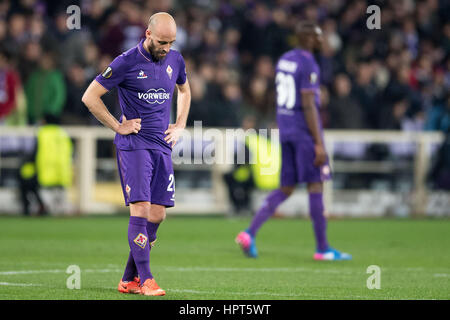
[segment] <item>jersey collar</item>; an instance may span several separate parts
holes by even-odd
[[[143,44],[145,39],[146,38],[142,39],[138,45],[138,49],[140,53],[144,58],[150,62],[155,62],[152,57],[150,53],[143,47]]]

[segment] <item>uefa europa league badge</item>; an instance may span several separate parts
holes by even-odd
[[[171,79],[173,70],[169,64],[166,70],[167,73],[170,79]]]

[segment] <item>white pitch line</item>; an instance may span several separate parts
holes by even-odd
[[[51,270],[29,270],[11,271],[4,271],[0,272],[0,275],[12,275],[31,274],[50,273],[60,273],[65,272],[65,270],[53,269]]]
[[[354,274],[357,272],[353,272],[344,270],[317,269],[297,268],[243,268],[221,267],[182,267],[164,266],[160,266],[159,269],[171,272],[289,272],[306,272],[321,273],[348,274]],[[0,271],[0,275],[14,275],[29,274],[52,273],[65,273],[65,269],[49,269],[47,270],[26,270]],[[81,269],[81,272],[85,272],[89,273],[94,272],[103,273],[122,272],[123,270],[118,268],[110,269]]]
[[[24,283],[16,283],[4,282],[0,282],[0,285],[5,286],[21,286],[25,287],[32,286],[41,286],[40,284]]]
[[[53,269],[49,270],[30,270],[10,271],[2,271],[0,272],[0,276],[3,275],[13,275],[30,274],[51,273],[65,273],[66,271],[67,270],[59,269]],[[124,270],[118,269],[81,269],[82,272],[93,273],[106,273],[121,272]]]
[[[275,272],[296,273],[300,272],[311,273],[320,273],[343,274],[359,274],[356,270],[342,269],[315,269],[299,267],[297,268],[253,268],[245,267],[241,268],[237,267],[186,267],[164,266],[156,267],[156,268],[170,272],[251,272],[249,273],[258,272]],[[0,271],[0,276],[32,274],[51,273],[66,273],[66,269],[49,269],[45,270],[24,270]],[[120,268],[100,268],[98,269],[81,269],[81,272],[90,273],[115,273],[124,271]],[[433,277],[450,277],[450,273],[434,273]],[[390,267],[389,270],[393,270]],[[387,270],[388,268],[383,269]]]
[[[302,296],[315,296],[319,297],[318,295],[300,294],[280,294],[264,292],[230,292],[226,291],[228,292],[222,292],[226,294],[245,296],[263,296],[284,297],[289,297],[293,298],[297,297],[298,298]],[[170,292],[183,293],[202,294],[210,294],[215,295],[220,294],[222,294],[215,291],[205,291],[186,289],[170,289],[170,288],[165,291]],[[319,296],[322,297],[324,296]]]
[[[342,274],[357,274],[353,271],[344,270],[316,269],[311,269],[299,267],[300,268],[244,268],[222,267],[171,267],[167,266],[165,267],[159,267],[165,271],[184,272],[285,272],[289,273],[290,272],[294,273],[299,272],[325,273]]]
[[[286,294],[280,294],[264,292],[229,292],[227,291],[223,294],[228,294],[244,296],[263,296],[284,297],[288,297],[301,299],[303,297],[313,297],[316,299],[340,299],[338,300],[347,299],[374,299],[374,296],[361,296],[357,295],[345,296],[331,296],[312,294],[308,293]],[[171,292],[185,293],[200,294],[222,294],[215,291],[204,291],[185,289],[171,289],[169,288],[165,290],[170,293]],[[428,300],[430,299],[407,298],[398,298],[392,297],[390,298],[384,298],[384,300]],[[379,297],[376,299],[380,299]]]
[[[434,277],[450,277],[450,274],[442,273],[438,273],[434,274]]]

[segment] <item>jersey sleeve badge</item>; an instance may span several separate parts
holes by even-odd
[[[107,79],[111,77],[112,75],[112,69],[109,65],[102,73],[102,76]]]

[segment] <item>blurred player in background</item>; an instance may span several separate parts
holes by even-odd
[[[85,104],[98,120],[116,132],[115,143],[117,150],[117,161],[126,205],[130,207],[130,217],[128,231],[128,238],[130,253],[124,274],[118,285],[118,291],[125,293],[138,293],[146,295],[165,295],[165,291],[156,284],[150,269],[150,251],[156,239],[156,233],[160,224],[165,218],[165,208],[174,206],[174,177],[171,156],[172,149],[186,125],[191,99],[189,84],[187,80],[184,60],[180,53],[170,49],[176,38],[176,24],[172,16],[166,13],[161,12],[151,15],[144,39],[136,46],[118,56],[88,87],[82,99]],[[122,115],[120,123],[112,116],[102,101],[100,96],[117,86]],[[176,124],[169,124],[172,99],[175,85],[178,91]]]
[[[298,32],[300,47],[287,52],[279,60],[276,68],[277,110],[277,119],[279,128],[282,154],[281,187],[268,195],[262,206],[256,214],[248,229],[239,233],[236,240],[246,255],[254,258],[258,256],[255,240],[256,234],[260,228],[275,211],[277,207],[291,195],[298,183],[306,183],[309,196],[309,206],[316,242],[316,251],[313,257],[317,260],[351,260],[351,255],[339,251],[329,246],[326,234],[326,219],[324,215],[323,192],[323,181],[330,178],[330,170],[324,144],[322,126],[319,116],[319,87],[320,71],[314,57],[314,51],[320,49],[322,31],[315,23],[304,22],[299,25]]]

